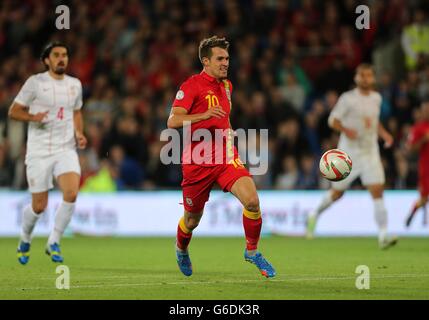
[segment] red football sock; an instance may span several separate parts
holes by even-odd
[[[256,213],[257,212],[251,212],[245,209],[243,211],[243,223],[245,234],[246,242],[246,246],[247,250],[256,250],[260,236],[262,223],[262,220],[260,212]]]
[[[191,240],[192,236],[192,231],[186,228],[186,226],[184,222],[184,218],[182,217],[179,222],[177,230],[177,247],[182,250],[186,251]]]

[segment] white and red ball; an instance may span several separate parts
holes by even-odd
[[[323,177],[331,181],[340,181],[348,177],[352,169],[352,161],[348,154],[343,151],[339,149],[332,149],[325,152],[322,156],[320,160],[319,167],[321,173]]]

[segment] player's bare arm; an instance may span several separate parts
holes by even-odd
[[[205,111],[204,113],[194,114],[189,115],[187,109],[180,107],[173,107],[169,117],[167,123],[168,128],[179,128],[183,127],[183,123],[186,121],[193,123],[195,123],[212,118],[210,117],[220,118],[225,117],[226,113],[219,104]]]
[[[379,137],[381,137],[385,143],[384,142],[384,147],[386,148],[390,148],[393,144],[394,140],[392,135],[387,131],[381,123],[379,123],[378,128],[378,133]]]
[[[9,109],[8,114],[9,118],[15,120],[19,121],[32,122],[42,122],[47,116],[49,112],[49,111],[44,112],[40,112],[36,114],[33,114],[29,113],[29,107],[20,104],[16,102],[14,102]]]
[[[86,147],[87,141],[86,137],[83,133],[83,119],[81,110],[75,110],[73,114],[74,121],[75,135],[77,143],[79,149],[83,149]]]
[[[333,120],[329,125],[331,128],[341,133],[342,131],[349,139],[353,139],[352,140],[357,138],[357,131],[353,129],[349,128],[343,126],[341,121],[339,119],[335,118]]]
[[[415,153],[418,152],[425,143],[429,143],[429,132],[425,132],[427,133],[419,140],[415,143],[411,144],[411,143],[406,144],[407,150],[409,152]]]

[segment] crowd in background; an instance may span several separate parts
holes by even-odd
[[[163,144],[159,139],[160,133],[165,128],[171,105],[180,84],[189,76],[202,71],[198,57],[198,45],[200,40],[214,34],[225,37],[231,42],[229,77],[234,85],[231,121],[234,128],[269,129],[269,171],[263,176],[254,176],[259,188],[300,189],[328,188],[328,184],[318,173],[319,158],[323,151],[336,146],[338,135],[327,126],[327,118],[341,93],[353,87],[353,71],[360,62],[370,62],[374,50],[384,43],[402,35],[404,57],[413,53],[414,48],[407,39],[406,29],[415,25],[426,27],[425,9],[419,10],[421,2],[404,0],[378,1],[257,0],[249,1],[228,0],[112,1],[105,0],[89,1],[80,0],[65,2],[71,10],[71,30],[56,30],[54,10],[59,1],[37,0],[15,1],[5,0],[0,3],[0,187],[23,189],[27,188],[24,165],[26,124],[8,121],[7,116],[8,109],[21,86],[30,75],[45,71],[38,57],[44,45],[50,40],[63,40],[70,48],[69,74],[78,77],[83,83],[85,131],[89,141],[88,148],[80,153],[83,189],[95,191],[133,189],[180,188],[181,165],[162,165],[159,155]],[[382,70],[377,76],[377,88],[383,96],[381,120],[395,138],[395,146],[389,150],[381,149],[387,178],[386,188],[399,189],[416,187],[416,159],[405,152],[403,148],[410,125],[418,119],[418,106],[429,92],[429,65],[422,47],[413,64],[404,62],[395,74]],[[370,29],[357,30],[355,7],[363,2],[369,6],[371,14]]]

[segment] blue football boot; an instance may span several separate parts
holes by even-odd
[[[30,256],[30,243],[25,243],[27,242],[20,241],[20,242],[17,249],[17,257],[20,264],[25,265],[28,263]]]
[[[176,253],[177,263],[181,272],[186,276],[191,276],[192,274],[192,264],[189,255],[188,251],[184,252],[177,249],[176,248]]]
[[[277,274],[276,273],[273,267],[263,256],[260,252],[258,252],[254,255],[249,255],[247,250],[246,248],[244,255],[245,260],[257,266],[262,275],[268,278],[273,277]]]
[[[60,246],[58,243],[54,243],[54,244],[47,245],[45,252],[47,255],[51,256],[51,260],[56,263],[62,263],[64,260],[61,254],[61,251]]]

